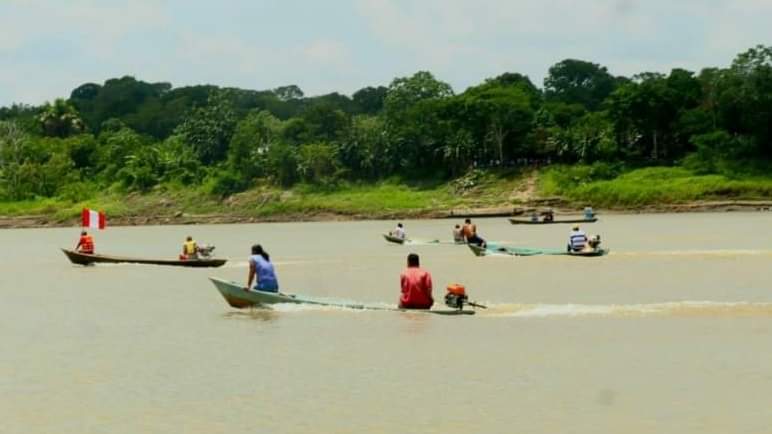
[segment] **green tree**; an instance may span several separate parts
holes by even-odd
[[[399,166],[399,161],[388,137],[385,122],[382,117],[378,116],[359,115],[354,117],[348,136],[340,144],[338,150],[338,157],[342,165],[349,169],[356,178],[375,179],[395,173]]]
[[[486,160],[495,159],[501,164],[510,159],[529,152],[525,140],[533,125],[534,112],[528,90],[516,85],[499,85],[495,82],[491,82],[471,88],[462,94],[448,100],[445,113],[452,120],[455,130],[467,129],[472,135],[474,143],[489,145],[481,152],[477,152],[479,158]],[[490,148],[494,153],[487,152]]]
[[[196,108],[175,131],[175,135],[180,135],[185,143],[190,147],[204,164],[210,164],[221,161],[226,157],[228,147],[236,125],[236,118],[232,107],[227,100],[227,95],[221,92],[215,92],[210,97],[207,106]]]
[[[21,189],[22,179],[22,167],[29,157],[27,151],[27,145],[28,137],[14,122],[4,121],[0,121],[0,174],[6,194],[10,198],[14,200],[21,199],[24,195]]]
[[[46,103],[41,114],[39,116],[41,127],[45,135],[55,137],[65,137],[85,131],[85,126],[74,106],[65,100],[60,98],[55,100],[53,104]]]
[[[619,82],[608,72],[607,68],[591,62],[573,59],[566,59],[550,67],[548,74],[544,81],[545,93],[547,100],[554,101],[559,101],[569,104],[581,104],[589,110],[594,111],[598,109],[605,98],[613,92]]]
[[[298,173],[297,169],[298,167],[296,149],[292,146],[282,142],[279,142],[272,145],[268,151],[266,161],[266,171],[270,178],[285,187],[290,186],[297,181]]]
[[[356,106],[358,113],[369,114],[377,114],[383,109],[384,103],[388,90],[389,89],[383,86],[376,87],[365,87],[355,92],[352,97],[353,101]]]
[[[240,176],[244,179],[252,179],[262,174],[264,160],[269,148],[281,140],[283,129],[283,123],[269,112],[265,110],[251,113],[244,119],[238,123],[230,144],[228,156],[228,165]]]
[[[300,99],[304,97],[304,92],[296,85],[286,85],[288,86],[283,86],[273,89],[273,93],[282,101],[287,101],[295,99]]]
[[[300,146],[297,156],[298,173],[303,181],[314,183],[326,184],[334,181],[339,170],[339,163],[337,157],[337,150],[334,145],[326,143],[313,143]]]
[[[394,79],[388,89],[384,102],[384,106],[389,116],[393,119],[411,108],[422,101],[441,99],[449,97],[453,95],[453,91],[449,84],[438,80],[428,71],[420,71],[409,77],[403,77]]]

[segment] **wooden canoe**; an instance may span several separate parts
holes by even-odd
[[[493,254],[499,254],[515,256],[529,256],[552,255],[587,257],[595,257],[608,255],[609,249],[601,249],[578,252],[569,252],[565,250],[555,249],[546,249],[524,248],[505,246],[496,246],[485,248],[471,244],[467,247],[477,256],[485,256]]]
[[[594,217],[590,219],[558,219],[550,221],[543,221],[541,220],[535,221],[528,219],[508,218],[511,224],[537,225],[550,224],[570,224],[593,223],[597,221],[597,218]]]
[[[465,242],[444,241],[437,239],[403,239],[386,234],[382,234],[382,235],[386,241],[391,243],[403,245],[405,244],[418,245],[465,245]]]
[[[154,259],[138,258],[96,254],[86,254],[75,251],[61,248],[61,249],[72,263],[80,265],[90,265],[96,263],[127,263],[170,266],[191,267],[220,267],[226,263],[228,259],[203,259],[177,260]]]
[[[385,240],[388,242],[399,244],[404,244],[406,241],[410,241],[409,240],[393,236],[389,234],[382,234]]]
[[[238,283],[217,278],[211,277],[209,278],[229,305],[234,308],[265,307],[275,304],[285,303],[296,304],[303,304],[366,310],[377,310],[426,313],[444,315],[471,315],[476,312],[472,310],[437,309],[425,310],[413,310],[377,305],[369,305],[360,303],[311,297],[292,294],[278,293],[253,290],[245,290],[243,286]]]

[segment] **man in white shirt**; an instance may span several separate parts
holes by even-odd
[[[585,232],[581,230],[579,226],[575,225],[569,236],[568,251],[571,252],[576,252],[583,251],[585,248],[588,240]]]
[[[396,228],[392,231],[391,235],[400,239],[405,240],[406,238],[406,233],[402,224],[403,223],[398,223]]]

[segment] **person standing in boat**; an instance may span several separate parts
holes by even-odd
[[[591,220],[595,217],[593,208],[588,206],[584,208],[584,218],[587,220]]]
[[[434,302],[432,295],[432,279],[430,273],[420,267],[419,255],[412,253],[407,256],[407,267],[400,275],[401,294],[400,298],[399,307],[403,309],[430,309]]]
[[[406,239],[406,233],[403,225],[400,221],[400,223],[398,223],[396,227],[390,234],[394,237],[404,240]]]
[[[486,247],[486,241],[477,235],[477,230],[476,225],[471,222],[471,219],[467,218],[462,229],[462,231],[467,243],[477,245],[481,247]]]
[[[245,289],[248,291],[252,286],[253,281],[257,278],[254,288],[256,290],[270,292],[278,292],[279,288],[277,279],[274,267],[270,260],[269,254],[263,250],[261,245],[257,244],[252,246],[251,251],[252,254],[249,259],[249,271],[247,285]]]
[[[554,220],[554,211],[551,209],[549,209],[543,213],[543,222],[553,222]]]
[[[182,247],[182,252],[181,259],[185,260],[192,259],[198,259],[198,248],[197,243],[193,240],[192,236],[187,236],[185,241]]]
[[[81,253],[88,254],[94,254],[94,242],[92,237],[93,236],[89,235],[86,230],[82,231],[78,242],[76,246],[75,250]]]
[[[580,229],[579,225],[574,225],[572,230],[569,236],[569,242],[567,248],[569,252],[579,252],[584,250],[587,244],[588,239],[586,233]]]

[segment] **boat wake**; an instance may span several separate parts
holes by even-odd
[[[772,303],[726,302],[696,301],[683,301],[661,303],[620,305],[550,304],[491,304],[483,316],[490,317],[546,318],[563,317],[637,318],[642,317],[772,317]]]
[[[689,301],[659,303],[620,305],[558,304],[505,304],[485,303],[489,308],[484,310],[476,309],[477,316],[492,318],[556,319],[563,318],[645,318],[668,317],[672,318],[721,317],[727,318],[750,317],[772,317],[772,303]],[[254,308],[248,310],[259,312],[259,319],[273,318],[276,313],[356,313],[393,312],[396,306],[386,303],[351,304],[351,306],[281,303],[273,304],[268,308]],[[409,314],[412,312],[400,312]]]
[[[650,251],[628,252],[615,252],[613,256],[620,257],[662,256],[695,256],[718,257],[749,256],[757,256],[772,255],[772,250],[743,250],[720,249],[716,250],[686,250],[664,251]]]

